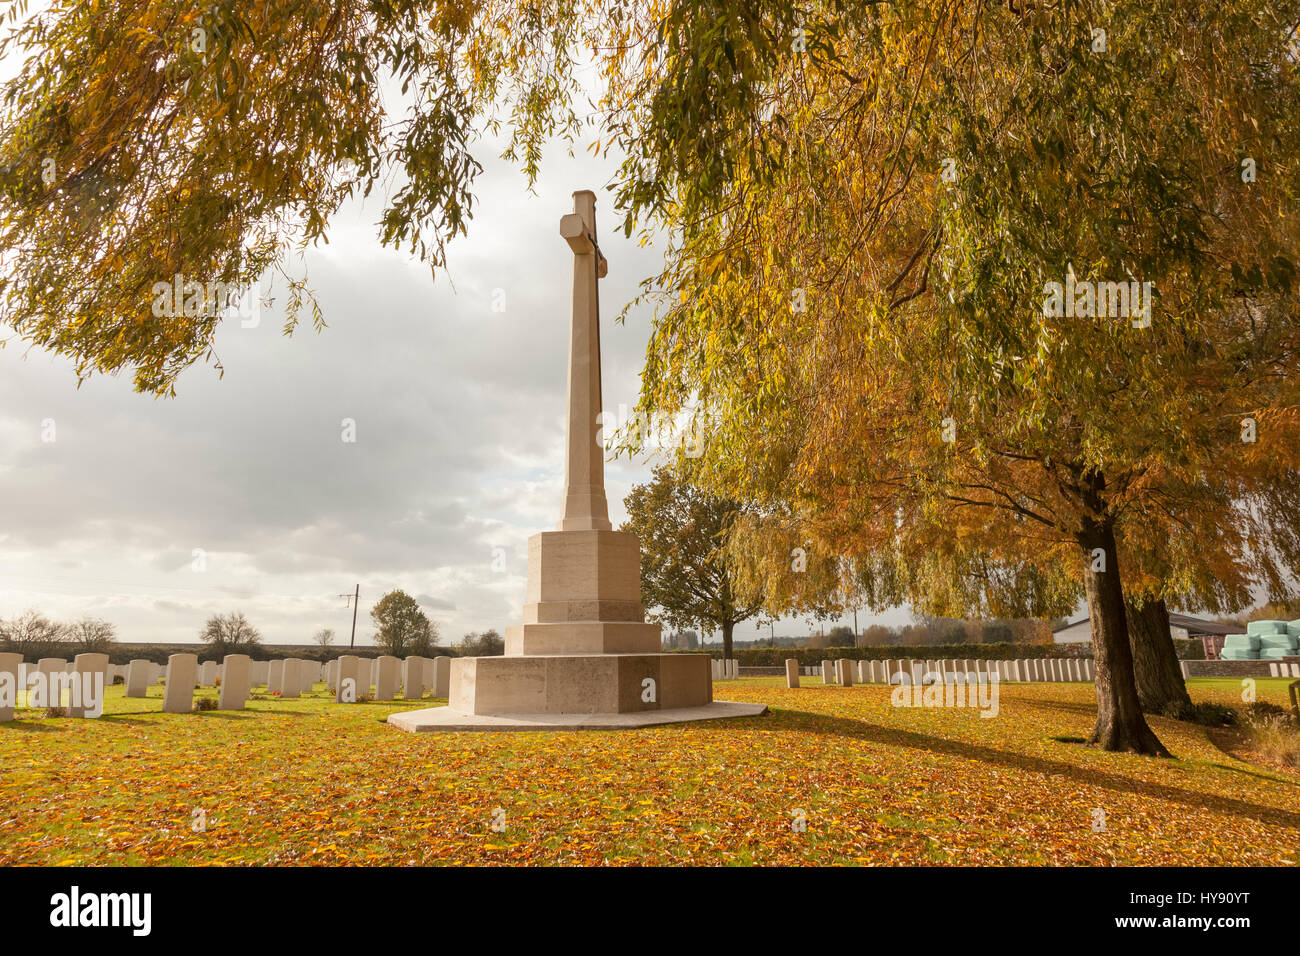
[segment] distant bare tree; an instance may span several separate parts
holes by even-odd
[[[87,616],[67,626],[67,634],[79,653],[107,653],[117,639],[114,625],[105,620]]]
[[[327,653],[334,642],[335,636],[333,629],[327,628],[322,628],[313,635],[313,641],[320,649],[322,653]]]
[[[206,623],[200,637],[215,655],[220,656],[230,653],[245,653],[261,645],[261,635],[246,619],[242,613],[234,612],[227,615],[214,615]]]
[[[21,654],[30,663],[42,657],[54,656],[69,640],[69,635],[66,627],[50,620],[39,612],[30,609],[10,620],[0,620],[0,644],[9,652]]]

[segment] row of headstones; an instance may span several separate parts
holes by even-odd
[[[163,713],[190,713],[193,709],[193,688],[219,686],[218,710],[242,710],[253,687],[265,685],[268,693],[287,699],[297,698],[323,679],[341,701],[338,674],[342,666],[352,680],[350,701],[370,696],[370,688],[375,687],[374,700],[392,700],[402,690],[406,699],[417,699],[432,687],[435,698],[448,696],[450,658],[407,658],[404,662],[388,655],[371,661],[348,655],[326,664],[295,658],[271,661],[253,661],[246,655],[227,655],[220,665],[211,661],[200,664],[196,654],[184,653],[169,656],[166,667],[139,658],[126,665],[109,665],[107,654],[81,654],[72,663],[60,658],[44,658],[30,668],[19,654],[0,654],[0,673],[9,673],[12,687],[28,689],[41,674],[49,685],[52,675],[101,673],[104,686],[122,677],[127,697],[146,698],[149,686],[165,679]],[[0,721],[12,721],[16,701],[0,701]],[[70,707],[69,716],[84,717],[84,706]]]
[[[734,659],[711,659],[711,676],[714,681],[739,679],[739,661]]]
[[[432,658],[413,656],[402,659],[386,655],[369,660],[351,655],[344,655],[330,662],[325,669],[325,679],[337,702],[355,702],[363,698],[376,701],[392,701],[400,694],[407,700],[418,700],[431,690],[434,698],[449,697],[450,673],[450,658],[443,656]]]
[[[926,675],[966,675],[967,680],[990,680],[1032,682],[1091,682],[1096,678],[1092,659],[1035,658],[1015,660],[871,660],[855,661],[847,659],[823,661],[819,667],[805,667],[804,676],[821,676],[824,683],[850,686],[854,683],[899,683],[902,679],[919,684],[935,679]],[[800,668],[797,660],[789,658],[786,662],[787,687],[799,687]]]
[[[1291,677],[1300,678],[1300,663],[1294,662],[1269,662],[1269,668],[1270,676],[1277,677]]]
[[[72,662],[59,658],[41,658],[34,667],[26,665],[18,653],[0,653],[0,677],[14,692],[11,700],[7,695],[0,699],[0,722],[13,721],[18,692],[19,687],[26,691],[39,680],[47,687],[62,689],[70,677],[76,679],[82,688],[98,674],[101,688],[109,681],[109,659],[106,653],[86,653],[77,655]],[[84,717],[88,708],[84,693],[73,694],[67,715],[74,717]],[[59,701],[51,700],[48,704],[56,707]]]

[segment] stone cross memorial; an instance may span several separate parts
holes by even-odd
[[[604,484],[604,449],[599,436],[602,401],[598,284],[609,268],[597,240],[594,192],[574,192],[574,211],[560,219],[560,233],[572,254],[572,307],[569,335],[564,509],[557,530],[535,534],[529,539],[527,584],[523,623],[507,629],[504,656],[454,659],[450,664],[449,706],[392,714],[388,723],[408,731],[626,726],[763,713],[764,706],[713,702],[709,658],[703,654],[661,654],[660,626],[646,622],[640,594],[640,543],[635,534],[611,528]]]

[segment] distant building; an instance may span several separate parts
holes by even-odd
[[[1180,639],[1201,638],[1207,659],[1217,659],[1226,635],[1240,631],[1237,626],[1220,624],[1180,613],[1169,612],[1171,637]],[[1081,620],[1063,625],[1053,631],[1053,641],[1058,644],[1081,643],[1092,640],[1090,617],[1085,616]]]

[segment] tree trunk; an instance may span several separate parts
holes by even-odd
[[[1112,520],[1087,519],[1077,539],[1084,553],[1085,567],[1085,585],[1095,654],[1097,718],[1089,743],[1108,751],[1123,751],[1155,756],[1171,756],[1146,724],[1137,694]],[[1104,565],[1098,569],[1097,563],[1104,558]]]
[[[730,620],[726,620],[722,623],[723,639],[723,657],[728,660],[732,658],[732,650],[733,642],[732,638],[734,626],[734,622]]]
[[[1192,705],[1182,675],[1170,630],[1168,609],[1165,600],[1147,600],[1139,606],[1134,601],[1126,601],[1126,608],[1136,685],[1140,704],[1144,712],[1172,715]]]

